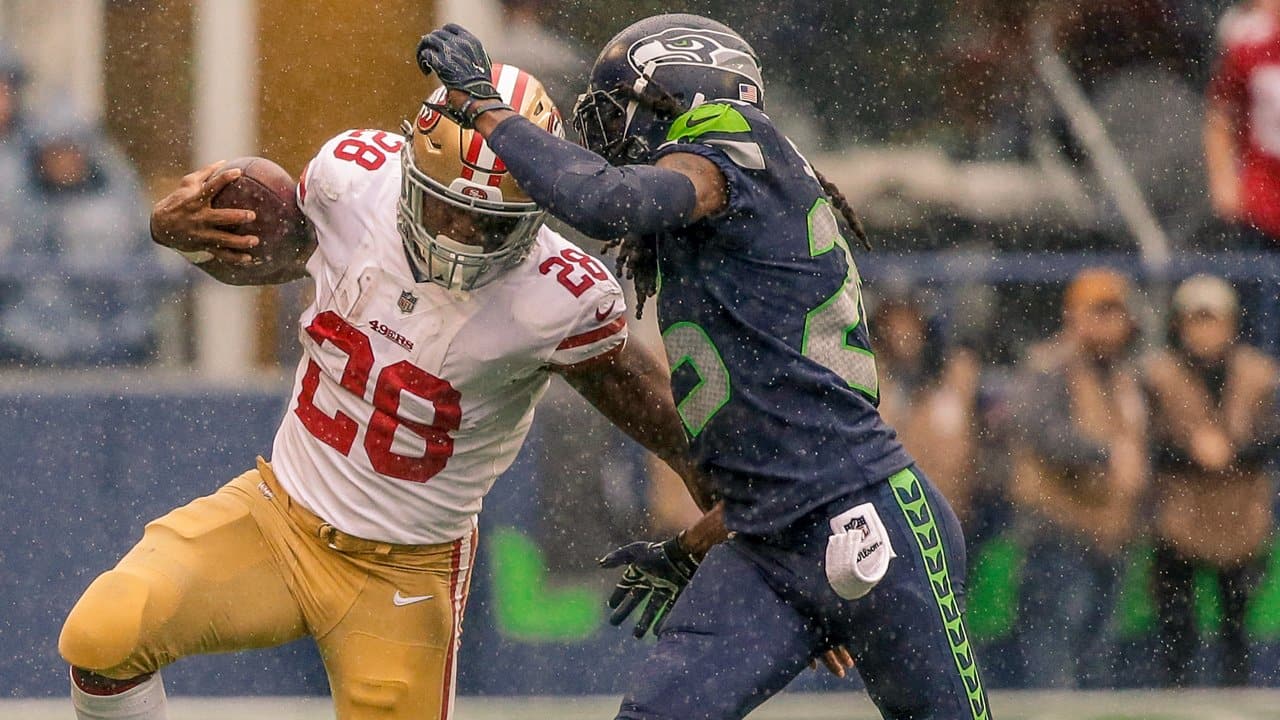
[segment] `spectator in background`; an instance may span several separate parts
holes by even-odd
[[[1088,89],[1108,76],[1126,71],[1133,67],[1155,63],[1184,77],[1194,77],[1197,63],[1203,58],[1206,39],[1199,34],[1185,0],[1068,0],[1043,5],[1055,20],[1059,46]]]
[[[1224,15],[1219,30],[1220,56],[1209,87],[1204,130],[1204,146],[1208,176],[1208,188],[1215,211],[1224,220],[1246,224],[1260,232],[1259,245],[1270,249],[1280,237],[1280,66],[1280,0],[1252,0],[1234,8]]]
[[[1219,24],[1219,57],[1208,91],[1203,136],[1209,195],[1216,215],[1222,220],[1239,228],[1240,243],[1245,249],[1275,251],[1280,244],[1280,0],[1250,0],[1228,11]],[[1249,336],[1269,350],[1280,349],[1280,319],[1277,315],[1274,280],[1248,288],[1245,317]]]
[[[939,90],[944,102],[942,123],[933,137],[944,144],[954,157],[987,160],[1027,159],[1030,155],[1029,93],[1034,79],[1030,39],[1035,0],[956,0],[949,31],[940,49],[943,74]]]
[[[1129,305],[1130,283],[1125,277],[1111,270],[1095,269],[1082,271],[1070,283],[1064,296],[1063,329],[1057,338],[1034,350],[1018,373],[1011,496],[1027,546],[1021,585],[1017,632],[1029,685],[1067,688],[1104,686],[1111,683],[1112,619],[1127,547],[1135,534],[1135,510],[1147,482],[1145,407],[1138,377],[1129,357],[1135,330]]]
[[[0,257],[12,245],[22,213],[28,208],[26,199],[31,183],[28,160],[29,143],[23,109],[22,96],[25,83],[25,69],[20,59],[6,47],[0,45]]]
[[[93,124],[62,114],[34,123],[27,160],[33,183],[28,199],[30,212],[19,225],[5,262],[12,268],[23,267],[23,278],[12,289],[16,297],[0,311],[0,342],[9,360],[22,364],[60,366],[138,362],[148,359],[152,344],[152,322],[163,288],[159,256],[148,238],[146,205],[132,170]]]
[[[950,502],[963,523],[971,519],[975,486],[973,468],[978,443],[976,410],[980,368],[978,359],[968,349],[947,347],[930,325],[922,309],[912,299],[895,297],[878,302],[870,324],[880,377],[880,412],[897,431],[903,443]]]
[[[1153,354],[1145,363],[1144,379],[1151,398],[1156,499],[1154,585],[1158,618],[1158,652],[1166,686],[1185,686],[1193,681],[1193,663],[1198,647],[1193,580],[1198,569],[1210,572],[1221,592],[1223,669],[1220,680],[1223,685],[1246,685],[1250,677],[1249,646],[1244,623],[1248,600],[1263,575],[1268,540],[1273,527],[1271,482],[1264,468],[1278,435],[1275,400],[1279,370],[1276,361],[1237,339],[1238,302],[1234,289],[1221,278],[1197,275],[1181,283],[1173,297],[1169,348]]]

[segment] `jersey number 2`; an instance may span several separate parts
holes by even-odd
[[[806,315],[801,351],[803,355],[832,371],[851,387],[875,401],[878,397],[878,381],[874,355],[870,349],[851,342],[850,337],[863,321],[865,314],[861,293],[861,280],[846,241],[840,234],[837,220],[826,198],[816,201],[808,215],[810,256],[816,258],[839,248],[844,253],[847,265],[846,278],[837,292]],[[678,403],[677,410],[688,433],[695,438],[731,398],[732,390],[729,372],[717,347],[703,328],[692,322],[680,322],[672,325],[662,334],[672,373],[687,363],[697,374],[697,382]]]
[[[864,322],[865,314],[861,292],[861,279],[847,242],[840,234],[836,218],[829,202],[821,197],[812,207],[808,215],[810,255],[815,258],[838,248],[844,254],[848,273],[841,288],[826,301],[807,314],[801,353],[836,373],[852,388],[874,400],[878,398],[878,377],[873,351],[849,341],[851,334]]]
[[[374,412],[368,420],[364,441],[364,448],[374,470],[383,475],[412,482],[425,482],[442,470],[453,452],[454,444],[449,432],[459,429],[461,419],[460,394],[446,381],[403,360],[387,366],[378,374],[373,393]],[[358,397],[364,398],[374,361],[372,347],[368,337],[330,310],[317,315],[306,331],[319,346],[329,342],[347,356],[340,385]],[[311,359],[301,384],[296,413],[302,423],[313,436],[345,455],[349,454],[358,433],[358,422],[340,411],[328,416],[313,403],[322,368]],[[429,424],[409,420],[398,415],[402,392],[407,392],[432,403],[435,419]],[[426,452],[420,457],[401,455],[391,450],[396,430],[402,427],[425,440]]]
[[[545,276],[557,270],[557,281],[575,297],[579,297],[597,281],[608,281],[609,275],[595,259],[581,251],[571,248],[565,248],[559,255],[548,258],[539,265],[539,272]],[[580,270],[582,274],[578,278],[574,277],[575,272]]]

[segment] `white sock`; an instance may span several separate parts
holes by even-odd
[[[142,683],[122,693],[111,695],[92,695],[79,688],[73,680],[71,692],[72,701],[78,720],[167,720],[167,704],[162,680],[159,671]]]

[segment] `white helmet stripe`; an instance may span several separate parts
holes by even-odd
[[[495,64],[495,68],[500,68],[497,89],[502,98],[511,98],[513,106],[518,113],[520,109],[518,103],[523,99],[513,97],[517,81],[521,71],[517,66],[503,64],[501,65]],[[474,181],[480,184],[489,184],[493,174],[484,172],[483,168],[494,168],[497,162],[497,156],[486,143],[481,146],[480,151],[474,163],[476,168]]]
[[[512,98],[512,105],[518,113],[520,109],[516,102],[520,99],[512,97],[520,71],[516,66],[502,64],[497,85],[497,89],[500,95],[505,98]]]

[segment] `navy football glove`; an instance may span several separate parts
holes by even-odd
[[[699,563],[681,544],[678,536],[661,543],[639,541],[630,543],[613,551],[599,561],[600,567],[607,568],[626,566],[622,577],[608,601],[608,607],[613,609],[608,622],[617,627],[641,604],[648,598],[648,603],[634,628],[634,637],[641,638],[652,627],[655,635],[661,627],[667,613],[696,571]]]
[[[447,102],[438,105],[427,103],[430,108],[446,115],[465,128],[473,127],[475,117],[482,112],[500,107],[510,109],[506,104],[488,106],[477,112],[473,106],[477,100],[501,100],[501,95],[493,84],[491,62],[479,39],[461,26],[451,23],[424,36],[419,43],[416,56],[419,67],[426,76],[435,73],[446,88],[464,92],[470,97],[461,108],[451,108]]]

